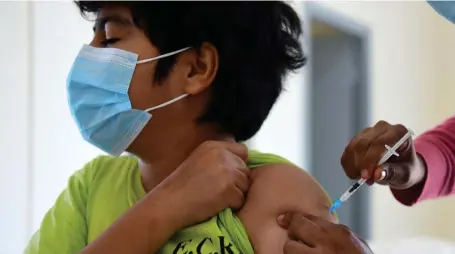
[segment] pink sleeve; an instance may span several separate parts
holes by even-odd
[[[455,115],[440,125],[424,133],[415,140],[415,145],[417,153],[422,156],[427,165],[428,170],[426,180],[422,185],[406,190],[391,190],[396,199],[405,205],[410,206],[424,200],[455,194]]]

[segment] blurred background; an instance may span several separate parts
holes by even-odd
[[[261,130],[250,143],[252,147],[284,156],[313,174],[327,190],[333,199],[337,198],[350,184],[338,163],[344,147],[356,132],[382,119],[406,125],[419,134],[455,113],[455,63],[455,26],[437,15],[426,2],[392,1],[325,1],[321,2],[292,2],[304,21],[305,35],[303,42],[309,56],[309,64],[300,72],[288,77],[286,89]],[[28,239],[37,228],[44,214],[51,206],[73,172],[100,152],[83,141],[70,115],[66,101],[65,80],[73,60],[82,44],[90,41],[92,34],[92,24],[82,19],[73,3],[68,1],[50,2],[43,1],[29,2],[0,2],[0,57],[1,96],[0,105],[0,157],[3,164],[0,170],[0,254],[21,253]],[[340,208],[340,220],[371,241],[425,237],[451,242],[455,240],[455,219],[449,215],[455,214],[455,197],[425,202],[412,208],[404,207],[394,200],[388,188],[376,186],[362,189],[359,194],[344,207]]]

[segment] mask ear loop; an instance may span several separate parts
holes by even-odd
[[[176,51],[164,54],[153,58],[141,60],[137,61],[137,65],[138,64],[149,62],[163,58],[180,53],[189,49],[191,47],[187,47]],[[148,112],[164,107],[173,103],[184,98],[185,97],[189,95],[187,94],[182,94],[182,95],[171,100],[162,104],[146,109],[145,111]]]
[[[188,94],[184,94],[171,100],[162,104],[146,109],[145,111],[148,112],[164,107],[173,103],[182,99],[187,96],[188,96]]]
[[[140,64],[149,62],[163,58],[180,53],[189,49],[191,47],[188,47],[172,52],[160,55],[156,57],[148,59],[140,60],[137,61],[137,64]]]

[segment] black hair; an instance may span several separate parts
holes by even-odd
[[[135,24],[146,33],[153,45],[163,54],[189,46],[198,50],[204,41],[215,45],[219,55],[219,68],[211,88],[211,99],[204,114],[199,121],[216,123],[224,131],[233,135],[237,141],[244,141],[252,137],[260,128],[283,89],[283,80],[287,73],[299,69],[307,62],[299,39],[302,33],[301,21],[294,9],[285,2],[277,1],[135,1],[118,2],[93,1],[75,1],[82,15],[86,17],[90,14],[97,14],[105,5],[118,5],[126,7],[131,11]],[[160,80],[165,79],[174,65],[176,57],[172,56],[158,61],[155,79]]]

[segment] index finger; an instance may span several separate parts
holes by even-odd
[[[336,224],[322,218],[314,216],[309,215],[305,217],[316,225],[324,232],[328,232],[333,236],[337,236],[337,238],[342,239],[351,239],[355,236],[352,231],[351,232],[350,228],[342,224]]]
[[[374,127],[367,127],[355,135],[350,141],[347,146],[346,146],[344,151],[347,152],[352,151],[355,146],[355,145],[358,140],[359,139],[367,133],[374,129],[372,128]]]
[[[245,163],[248,161],[248,149],[246,146],[246,145],[240,143],[223,141],[222,144],[227,150],[241,158]]]
[[[319,237],[318,233],[318,225],[317,225],[299,213],[292,213],[291,218],[290,224],[288,230],[288,234],[289,238],[294,240],[298,240],[310,247],[314,247],[317,245]]]
[[[312,215],[308,215],[304,214],[303,217],[312,222],[321,228],[325,228],[332,227],[338,224],[335,224],[323,218]]]
[[[340,160],[342,166],[347,176],[352,179],[359,177],[361,173],[360,172],[355,166],[355,150],[354,150],[357,144],[357,142],[361,137],[370,132],[374,129],[370,127],[371,128],[366,128],[360,132],[355,136],[352,139],[345,148]]]

